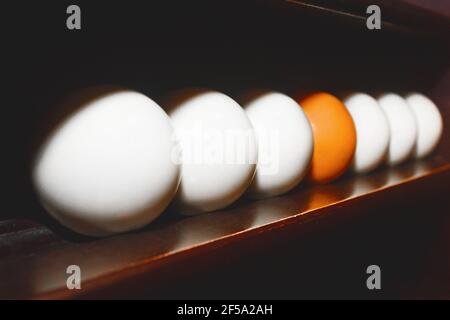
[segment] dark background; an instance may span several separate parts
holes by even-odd
[[[443,15],[450,17],[450,7],[447,0],[434,0],[430,1],[422,0],[405,0],[405,2],[407,2],[422,8],[424,8]]]

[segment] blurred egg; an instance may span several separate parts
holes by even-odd
[[[313,150],[313,140],[311,128],[305,114],[296,101],[282,93],[270,91],[251,92],[243,104],[246,112],[255,130],[258,143],[258,161],[256,174],[251,187],[251,194],[257,197],[274,196],[288,192],[300,182],[308,170]]]
[[[59,108],[69,112],[57,123],[55,128],[50,128],[35,158],[32,168],[33,183],[43,205],[53,217],[67,227],[81,234],[92,236],[103,236],[139,228],[149,223],[162,213],[176,193],[179,184],[180,168],[172,159],[172,154],[177,145],[170,119],[164,111],[151,99],[140,93],[125,89],[115,88],[94,88],[75,95]]]
[[[415,158],[422,158],[430,154],[436,147],[442,135],[443,129],[443,120],[438,108],[436,106],[431,100],[422,94],[418,93],[410,93],[405,96],[405,99],[412,110],[415,117],[418,132],[417,133],[417,141],[414,153]]]
[[[342,175],[351,163],[356,147],[356,130],[351,116],[342,102],[337,98],[329,93],[321,92],[315,92],[302,97],[298,100],[300,104],[307,116],[312,127],[314,142],[314,149],[311,166],[310,175],[311,182],[321,183],[325,183],[333,180]]]
[[[415,117],[411,109],[403,98],[397,94],[393,93],[385,93],[377,96],[378,102],[387,117],[391,134],[387,158],[387,163],[390,165],[396,165],[402,163],[410,157],[414,151],[417,135],[417,129]]]
[[[388,121],[383,111],[374,98],[367,94],[359,92],[355,92],[345,96],[343,101],[351,115],[356,128],[357,140],[356,149],[352,164],[353,171],[357,173],[366,173],[373,170],[383,162],[388,151],[390,137],[390,133]]]
[[[249,119],[240,105],[230,97],[220,92],[208,90],[187,90],[174,95],[166,100],[165,106],[170,116],[180,142],[182,154],[182,177],[178,195],[178,205],[181,213],[189,215],[221,209],[235,202],[246,190],[249,186],[255,173],[257,158],[257,145],[254,131]]]

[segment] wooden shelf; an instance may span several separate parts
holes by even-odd
[[[99,290],[104,290],[123,281],[131,281],[146,272],[157,278],[160,271],[168,268],[174,272],[183,267],[185,259],[191,259],[206,254],[211,250],[217,250],[234,242],[242,242],[279,229],[285,229],[290,225],[302,225],[301,230],[308,227],[309,223],[320,219],[321,223],[327,223],[328,218],[333,218],[337,207],[346,206],[348,211],[353,211],[357,213],[360,202],[372,197],[382,198],[394,189],[400,189],[408,185],[415,185],[420,189],[421,181],[434,176],[446,176],[448,181],[450,169],[450,162],[448,158],[437,155],[428,160],[408,163],[397,168],[383,168],[370,175],[344,178],[332,184],[313,186],[301,186],[289,194],[279,197],[255,201],[244,199],[230,209],[192,217],[167,219],[145,229],[104,239],[92,239],[78,238],[70,233],[36,221],[15,219],[0,222],[0,298],[62,298],[87,297]],[[78,265],[82,268],[83,290],[67,290],[65,269],[72,264]]]

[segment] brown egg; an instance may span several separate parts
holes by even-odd
[[[325,183],[334,180],[343,174],[352,161],[356,146],[356,130],[350,114],[343,103],[339,99],[332,95],[324,92],[317,92],[300,97],[298,101],[304,110],[311,124],[314,138],[314,151],[309,176],[311,181],[317,183]]]

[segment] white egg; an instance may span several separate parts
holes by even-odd
[[[375,99],[366,93],[356,92],[345,96],[343,100],[347,108],[350,113],[355,124],[357,135],[357,142],[356,149],[352,164],[353,171],[357,173],[366,173],[373,170],[382,163],[388,152],[390,137],[390,133],[389,124],[385,114]]]
[[[179,93],[170,98],[165,105],[170,116],[179,139],[182,153],[182,177],[178,195],[178,203],[182,214],[188,215],[221,209],[233,203],[243,194],[250,184],[255,172],[257,157],[257,147],[256,140],[252,125],[241,106],[230,97],[220,92],[204,90],[192,90]]]
[[[258,143],[258,161],[256,174],[251,186],[250,195],[258,197],[276,196],[287,192],[296,187],[305,175],[309,167],[313,151],[313,140],[312,129],[303,110],[295,100],[282,93],[269,91],[251,93],[242,100],[244,108],[255,130]]]
[[[384,93],[377,97],[378,102],[387,117],[391,134],[388,152],[387,161],[388,165],[396,165],[408,159],[413,154],[417,138],[417,127],[414,115],[411,109],[403,98],[397,94],[391,93]]]
[[[418,132],[417,141],[415,149],[415,158],[422,158],[430,154],[436,147],[442,135],[443,127],[443,120],[438,108],[436,106],[429,98],[419,93],[408,93],[405,98],[412,110],[416,120]]]
[[[45,139],[33,164],[32,173],[33,182],[42,203],[51,215],[67,227],[79,233],[91,236],[103,236],[139,228],[149,223],[163,212],[176,193],[180,178],[180,166],[172,159],[177,143],[169,117],[154,101],[140,93],[124,89],[104,89],[98,88],[81,93],[70,101],[72,111]]]

